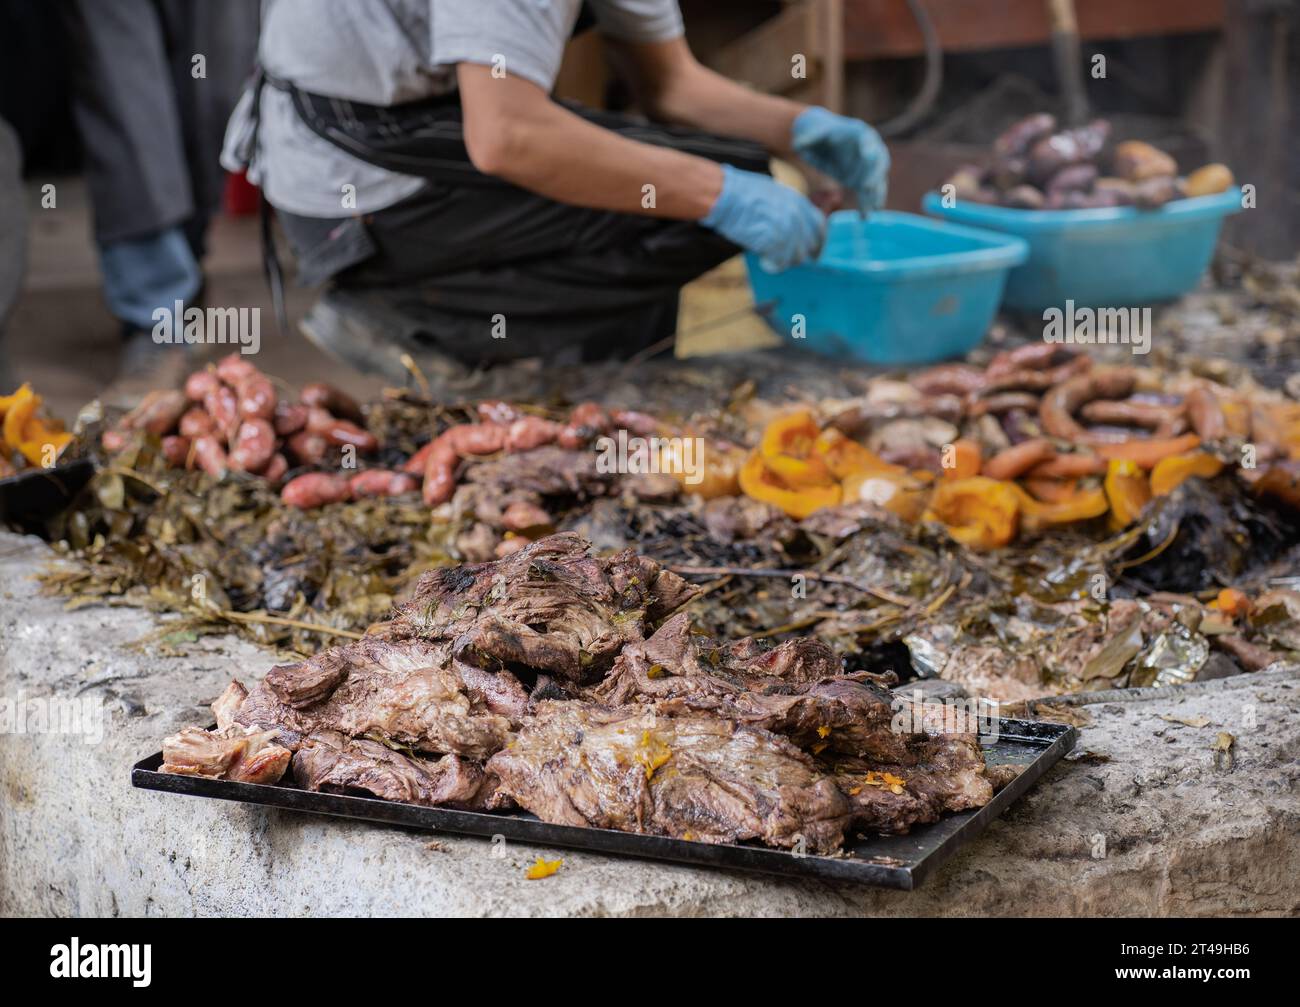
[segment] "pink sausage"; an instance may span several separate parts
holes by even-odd
[[[296,477],[285,484],[281,491],[281,499],[287,505],[302,509],[310,509],[327,504],[347,501],[351,496],[351,489],[348,479],[340,475],[325,473],[309,473]]]

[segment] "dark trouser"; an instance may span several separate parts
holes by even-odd
[[[414,320],[438,349],[473,364],[540,355],[552,361],[627,356],[674,333],[680,287],[737,253],[737,247],[699,224],[569,206],[475,172],[464,152],[458,104],[449,101],[425,108],[419,129],[438,135],[429,159],[443,159],[449,170],[432,169],[426,188],[399,204],[362,217],[325,220],[278,213],[298,260],[300,280],[309,284],[332,278],[337,289],[380,296]],[[647,124],[627,117],[575,108],[583,117],[635,139],[704,156],[751,171],[767,171],[767,154],[755,144]],[[298,105],[309,125],[325,136],[343,124],[314,121],[310,96]],[[382,152],[373,159],[386,166],[398,163]],[[407,159],[402,169],[422,175]]]
[[[6,321],[20,293],[26,262],[27,221],[24,200],[16,198],[0,199],[0,395],[10,394],[14,389],[13,377],[10,373],[3,335]],[[17,135],[4,119],[0,119],[0,191],[15,193],[22,191],[22,155]]]
[[[233,0],[220,4],[198,4],[185,0],[63,0],[61,6],[70,36],[73,111],[81,138],[107,305],[128,332],[151,329],[156,309],[194,298],[202,286],[201,260],[208,218],[219,202],[224,178],[219,159],[224,123],[253,64],[258,9],[252,0]]]
[[[184,227],[197,255],[201,250],[203,224],[222,196],[223,172],[218,162],[225,124],[244,80],[252,73],[257,33],[257,8],[253,0],[198,5],[188,0],[64,0],[62,7],[71,38],[74,113],[85,151],[85,170],[95,215],[95,236],[100,243],[137,239],[177,225]],[[204,77],[194,77],[194,56],[204,56]]]

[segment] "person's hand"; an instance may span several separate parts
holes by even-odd
[[[741,170],[723,163],[724,179],[722,189],[713,207],[700,223],[745,249],[758,254],[762,267],[770,271],[780,271],[817,256],[825,236],[825,218],[805,196],[763,174]]]
[[[860,211],[865,213],[883,207],[886,198],[890,160],[885,144],[877,132],[864,121],[836,114],[815,105],[804,110],[794,120],[792,132],[792,150],[810,165],[856,194]]]

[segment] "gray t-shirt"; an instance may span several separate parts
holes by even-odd
[[[462,62],[501,67],[507,74],[524,78],[550,92],[583,0],[264,0],[258,59],[270,74],[289,81],[305,91],[377,105],[392,105],[445,93],[455,89],[455,64]],[[229,122],[221,163],[229,170],[238,170],[250,161],[249,174],[275,207],[304,216],[335,217],[371,212],[391,205],[416,192],[424,183],[421,179],[384,170],[356,158],[317,136],[299,119],[287,94],[268,86],[263,91],[257,151],[251,151],[251,94],[244,93]],[[631,42],[663,41],[682,36],[684,26],[676,0],[588,0],[603,34]],[[345,203],[345,192],[355,193],[355,206]]]

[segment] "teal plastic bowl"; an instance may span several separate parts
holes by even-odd
[[[1004,307],[1037,314],[1051,307],[1064,307],[1067,299],[1082,307],[1131,307],[1174,299],[1194,288],[1210,263],[1224,217],[1241,210],[1241,189],[1235,187],[1223,193],[1174,201],[1151,211],[1130,207],[1094,209],[1029,211],[959,201],[955,207],[944,207],[938,193],[927,193],[922,208],[936,218],[1015,236],[1029,243],[1029,260],[1011,272],[1006,285]]]
[[[765,271],[753,254],[745,256],[754,299],[774,331],[788,340],[819,353],[885,365],[918,364],[962,355],[980,343],[997,311],[1009,271],[1028,257],[1028,247],[1024,240],[906,213],[879,211],[863,220],[856,211],[841,211],[829,217],[827,241],[818,260],[776,273]]]

